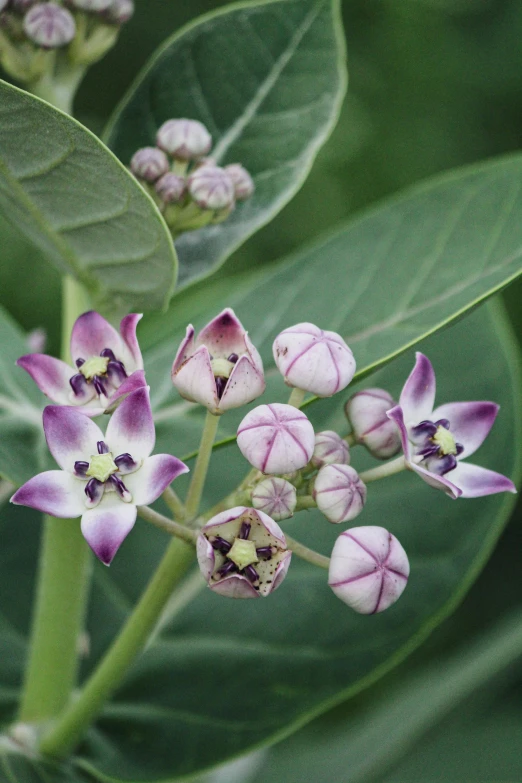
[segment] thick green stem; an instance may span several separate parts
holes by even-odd
[[[186,513],[185,506],[176,493],[171,487],[167,487],[162,496],[166,504],[169,508],[173,515],[178,520],[184,520]]]
[[[194,558],[194,550],[193,546],[175,538],[170,544],[157,570],[153,576],[141,599],[122,630],[92,676],[87,682],[77,700],[69,706],[48,734],[44,736],[40,745],[40,750],[43,754],[56,757],[64,757],[75,747],[87,728],[99,713],[103,705],[116,689],[132,664],[145,645],[149,636],[155,627],[175,587],[187,570]]]
[[[171,535],[181,539],[190,544],[195,545],[198,533],[160,514],[147,506],[138,506],[138,513],[143,519],[153,524]]]
[[[81,81],[85,75],[86,69],[84,66],[74,66],[70,64],[65,65],[58,60],[58,66],[54,72],[47,71],[41,79],[30,84],[28,89],[35,95],[41,98],[66,113],[72,116],[73,112],[73,103],[75,95]]]
[[[360,473],[359,478],[365,483],[367,483],[391,476],[401,472],[407,468],[403,455],[396,459]]]
[[[288,404],[299,409],[302,404],[306,395],[306,391],[297,388],[293,388],[288,400]]]
[[[198,455],[187,497],[185,505],[186,509],[187,519],[192,520],[197,514],[199,507],[210,460],[213,445],[219,424],[219,417],[207,412]]]
[[[296,500],[296,506],[295,510],[298,511],[309,509],[318,507],[314,498],[310,495],[304,495],[302,496],[298,496]]]
[[[286,534],[285,535],[288,549],[292,551],[295,555],[308,562],[314,565],[329,570],[330,559],[327,557],[307,547],[303,544],[297,541]]]

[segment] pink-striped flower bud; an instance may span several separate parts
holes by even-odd
[[[334,332],[322,330],[313,324],[304,322],[286,329],[277,336],[273,345],[273,353],[276,364],[287,385],[307,391],[321,397],[329,397],[346,387],[352,379],[355,372],[356,364],[351,350],[342,338]]]
[[[283,520],[292,517],[297,501],[295,487],[283,478],[271,477],[260,482],[255,488],[252,494],[252,504],[256,509],[264,512],[273,519],[277,521]]]
[[[386,412],[397,404],[386,390],[378,388],[369,388],[356,393],[347,402],[345,406],[345,413],[351,425],[357,442],[365,446],[374,457],[381,459],[386,459],[398,453],[401,447],[400,432],[395,422],[386,416]]]
[[[163,151],[154,147],[145,147],[138,150],[131,159],[130,167],[132,172],[135,176],[148,182],[153,183],[169,171],[169,162],[167,157]]]
[[[336,524],[353,520],[362,510],[366,501],[367,492],[366,487],[359,477],[358,473],[350,465],[331,464],[320,469],[314,484],[313,496],[319,509],[329,521]]]
[[[219,167],[208,164],[198,168],[192,173],[188,179],[188,189],[191,196],[194,201],[201,209],[210,210],[220,210],[231,209],[235,203],[235,196],[234,185],[231,178],[224,169]]]
[[[205,126],[199,121],[187,119],[173,119],[165,122],[159,129],[157,135],[157,143],[159,147],[177,159],[189,161],[197,159],[207,154],[211,148],[212,142],[211,136]]]
[[[302,468],[310,461],[314,447],[314,433],[312,425],[304,413],[290,405],[277,403],[258,406],[246,415],[240,424],[237,433],[237,443],[243,455],[254,467],[267,474],[285,474]]]
[[[235,193],[235,198],[239,201],[246,200],[254,193],[255,187],[252,177],[246,169],[240,164],[230,164],[224,167],[224,169],[230,177],[234,185]]]
[[[341,464],[346,465],[350,463],[350,453],[348,444],[334,431],[327,430],[316,434],[314,450],[311,462],[316,467],[320,468],[328,464]]]
[[[34,43],[45,49],[53,49],[68,45],[73,39],[76,32],[76,25],[73,17],[68,10],[52,2],[46,2],[33,6],[24,17],[23,28],[28,38]]]
[[[186,182],[185,178],[168,171],[155,183],[155,189],[158,194],[164,203],[178,203],[182,201],[186,191]]]
[[[215,516],[202,528],[197,543],[197,555],[200,568],[210,588],[215,592],[228,597],[237,598],[251,598],[266,597],[281,584],[286,575],[291,559],[283,532],[274,520],[261,511],[245,507],[236,507]]]
[[[383,611],[397,601],[407,585],[410,569],[407,555],[397,538],[382,527],[376,526],[354,527],[343,532],[337,539],[332,552],[329,573],[328,583],[337,597],[357,612],[363,614],[375,614]]]

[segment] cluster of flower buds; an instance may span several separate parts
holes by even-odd
[[[41,2],[37,0],[0,0],[0,62],[5,71],[21,82],[30,83],[38,80],[54,67],[53,50],[63,50],[68,64],[72,67],[88,65],[97,61],[113,46],[117,38],[121,25],[130,19],[134,10],[133,0],[76,0]]]
[[[131,170],[158,204],[174,236],[186,231],[198,229],[206,225],[219,223],[226,219],[235,207],[236,202],[248,199],[254,193],[254,183],[248,171],[238,163],[230,164],[221,168],[211,156],[212,138],[206,127],[200,121],[188,119],[170,119],[161,125],[156,136],[156,146],[140,148],[134,155],[130,163]]]

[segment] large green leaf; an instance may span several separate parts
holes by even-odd
[[[160,308],[168,302],[175,282],[176,258],[169,232],[151,199],[106,147],[92,134],[77,122],[44,102],[4,82],[0,82],[0,211],[37,245],[62,272],[73,275],[84,284],[99,307],[139,308],[148,309]]]
[[[154,144],[157,128],[171,117],[187,117],[202,120],[212,133],[214,145],[212,155],[220,163],[241,162],[254,177],[257,192],[246,202],[240,204],[225,223],[182,236],[176,243],[180,264],[180,284],[187,283],[212,271],[255,231],[277,214],[305,180],[317,152],[328,136],[336,120],[345,88],[344,47],[338,0],[273,0],[262,3],[239,3],[209,14],[190,24],[166,42],[138,78],[111,121],[106,137],[109,145],[126,165],[139,147]]]

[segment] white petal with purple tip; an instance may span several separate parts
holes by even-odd
[[[463,444],[464,448],[458,459],[463,459],[472,454],[479,448],[489,433],[494,422],[499,409],[497,404],[485,401],[479,402],[458,402],[450,403],[440,406],[434,410],[431,417],[433,421],[447,419],[450,424],[450,430],[456,442]]]
[[[451,478],[462,492],[462,497],[469,498],[480,497],[501,492],[506,492],[516,493],[516,488],[512,481],[503,475],[476,465],[468,463],[458,462],[457,467],[447,475]]]
[[[244,352],[246,347],[245,342],[245,330],[241,323],[231,308],[226,308],[204,327],[199,334],[197,340],[198,345],[206,345],[214,358],[225,358],[232,353],[236,353],[240,354]]]
[[[81,481],[65,471],[55,470],[38,474],[23,485],[12,497],[11,502],[17,505],[25,505],[56,517],[63,518],[76,518],[84,512],[86,507],[86,497],[84,493],[85,482]]]
[[[109,565],[124,540],[135,524],[137,510],[135,505],[123,503],[115,494],[105,494],[101,502],[96,508],[84,512],[81,522],[82,533],[90,547],[96,555],[105,565]]]
[[[185,399],[200,403],[213,412],[217,411],[219,403],[214,375],[212,371],[208,349],[203,345],[184,363],[177,370],[173,370],[172,379],[174,385]]]
[[[219,409],[223,412],[248,403],[254,400],[264,392],[266,386],[263,371],[259,372],[253,364],[248,355],[244,354],[238,361],[234,367],[229,378],[224,392],[219,403]]]
[[[111,418],[107,427],[105,439],[111,451],[115,457],[122,453],[130,453],[134,460],[138,461],[147,458],[154,448],[155,438],[155,431],[150,404],[148,388],[142,387],[128,395],[119,406]]]
[[[97,453],[97,442],[104,439],[104,435],[98,426],[87,416],[79,410],[67,407],[48,406],[44,409],[43,418],[43,426],[48,446],[54,458],[63,470],[73,473],[75,461],[89,461],[91,456]]]
[[[72,405],[71,397],[72,391],[69,380],[77,372],[63,361],[44,354],[30,354],[21,357],[17,360],[16,364],[28,373],[42,392],[48,396],[51,400],[62,405]]]
[[[124,482],[132,497],[132,502],[137,505],[147,505],[155,501],[176,477],[189,471],[188,467],[176,457],[165,454],[158,454],[145,459],[142,466],[136,471],[125,476]]]
[[[76,320],[71,333],[71,355],[74,362],[81,357],[85,360],[100,355],[101,351],[107,348],[113,351],[117,359],[122,353],[122,342],[119,334],[97,311],[90,311],[83,314]]]
[[[404,419],[407,426],[415,426],[423,420],[431,418],[435,398],[436,386],[435,374],[431,363],[427,357],[418,351],[416,357],[416,363],[403,388],[400,397],[399,404],[403,411]]]

